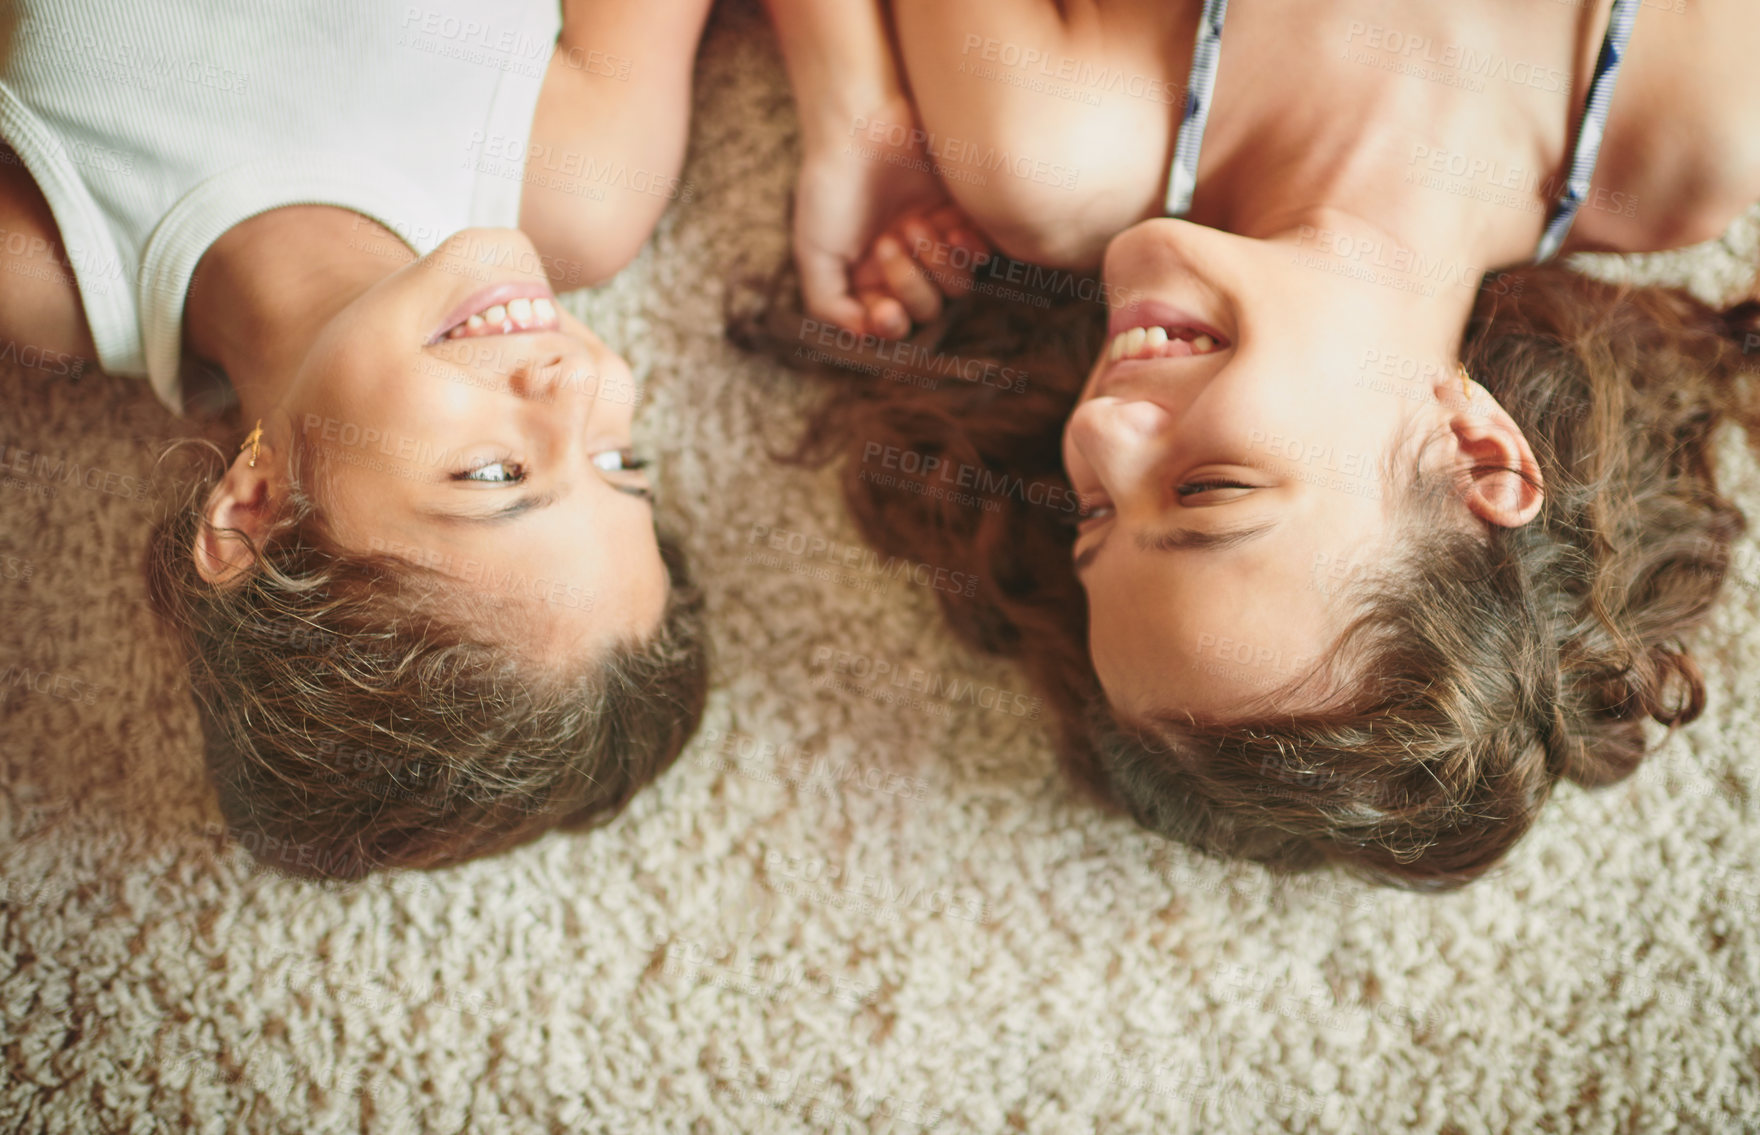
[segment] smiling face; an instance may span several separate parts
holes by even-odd
[[[635,386],[626,363],[554,301],[529,240],[515,230],[468,230],[371,287],[333,318],[314,341],[270,429],[299,438],[318,472],[308,486],[332,538],[352,552],[391,554],[457,578],[485,620],[535,658],[576,658],[646,634],[659,620],[668,587],[655,536],[648,484],[630,447]]]
[[[1395,508],[1418,470],[1505,460],[1481,436],[1500,412],[1478,387],[1464,397],[1454,354],[1464,316],[1435,310],[1405,292],[1327,270],[1294,239],[1249,239],[1170,219],[1132,227],[1111,244],[1104,267],[1108,286],[1136,301],[1114,310],[1107,344],[1064,431],[1065,468],[1087,511],[1073,554],[1089,600],[1091,657],[1113,707],[1129,720],[1172,714],[1217,721],[1252,711],[1254,701],[1312,673],[1350,620],[1349,582],[1377,569],[1395,552]],[[1318,701],[1328,690],[1305,685],[1296,699]],[[1474,523],[1470,504],[1459,511],[1462,525]]]

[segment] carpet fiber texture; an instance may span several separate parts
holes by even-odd
[[[681,534],[708,596],[718,653],[706,729],[681,762],[613,824],[458,868],[332,887],[267,872],[223,836],[180,663],[146,606],[140,565],[149,513],[136,489],[164,440],[199,429],[159,409],[143,383],[8,361],[0,386],[0,442],[78,468],[78,474],[8,476],[0,490],[0,1059],[0,1129],[39,1132],[669,1131],[1256,1132],[1730,1131],[1760,1127],[1760,557],[1745,540],[1726,600],[1695,646],[1709,673],[1710,708],[1623,785],[1592,793],[1564,787],[1504,868],[1463,892],[1433,898],[1374,889],[1329,872],[1286,881],[1169,846],[1076,800],[1059,773],[1019,672],[961,649],[940,625],[932,590],[870,561],[831,565],[818,543],[860,545],[828,474],[779,467],[765,455],[798,428],[807,393],[797,379],[733,350],[721,336],[729,288],[782,262],[795,144],[789,94],[759,8],[745,1],[717,9],[701,59],[687,188],[640,259],[609,287],[568,298],[647,384],[638,433],[660,459],[661,517]],[[1593,271],[1691,283],[1712,300],[1746,287],[1760,256],[1754,213],[1718,242],[1672,255],[1596,261]],[[1753,464],[1732,442],[1725,463],[1746,509],[1760,517]],[[971,681],[984,698],[947,696]]]

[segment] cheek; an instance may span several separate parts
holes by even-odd
[[[390,520],[384,499],[386,487],[345,463],[327,461],[323,470],[307,487],[319,516],[331,538],[344,550],[355,553],[383,553],[402,541]]]
[[[642,582],[641,597],[645,616],[657,620],[664,606],[670,587],[669,576],[661,555],[651,519],[644,517],[640,524],[640,533],[632,541],[641,551],[636,570]]]
[[[1081,458],[1074,441],[1073,430],[1076,415],[1072,415],[1071,419],[1066,422],[1060,441],[1060,449],[1063,466],[1066,473],[1071,473],[1082,466]],[[1081,412],[1079,406],[1075,414]]]
[[[334,336],[326,334],[303,363],[300,377],[288,399],[288,409],[315,444],[375,447],[392,429],[416,429],[419,414],[447,401],[443,386],[433,374],[433,363],[413,351],[399,354],[383,336],[370,333],[349,336],[338,331]]]
[[[626,510],[620,500],[592,520],[592,548],[576,547],[572,553],[584,570],[557,573],[569,575],[587,597],[587,604],[595,617],[606,620],[608,627],[642,633],[658,623],[668,595],[669,579],[659,549],[650,511],[632,501]]]
[[[1095,672],[1108,703],[1117,714],[1126,719],[1139,719],[1152,716],[1173,701],[1181,687],[1181,677],[1136,664],[1134,645],[1103,634],[1090,634],[1090,650]]]
[[[1091,572],[1087,588],[1089,612],[1089,652],[1097,675],[1114,703],[1142,683],[1143,675],[1161,669],[1150,661],[1156,636],[1153,622],[1144,617],[1140,604],[1133,601],[1137,592],[1102,573]]]

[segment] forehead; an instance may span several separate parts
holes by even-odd
[[[1154,716],[1176,711],[1209,716],[1243,712],[1254,701],[1303,680],[1326,660],[1355,611],[1352,585],[1377,567],[1384,532],[1372,511],[1353,529],[1319,513],[1291,516],[1261,538],[1231,549],[1170,553],[1122,548],[1113,572],[1095,573],[1087,580],[1090,608],[1090,645],[1096,669],[1112,703],[1128,716]]]

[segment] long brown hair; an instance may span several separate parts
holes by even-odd
[[[246,579],[220,588],[198,577],[191,552],[207,496],[226,464],[214,449],[201,455],[208,469],[181,479],[150,541],[147,566],[153,605],[182,643],[202,724],[206,762],[231,834],[267,867],[302,876],[353,880],[381,868],[428,868],[486,855],[523,843],[554,827],[581,828],[608,820],[674,761],[700,722],[708,685],[702,602],[675,543],[660,541],[672,585],[658,630],[571,669],[537,668],[457,614],[466,596],[455,580],[398,557],[349,553],[334,546],[298,479]]]
[[[842,464],[845,500],[866,537],[886,552],[931,558],[983,581],[975,596],[939,595],[953,630],[970,645],[1017,659],[1059,715],[1059,749],[1077,780],[1156,831],[1209,850],[1296,868],[1333,860],[1388,883],[1433,890],[1462,884],[1491,867],[1531,826],[1559,777],[1596,786],[1629,776],[1646,751],[1645,720],[1672,726],[1691,721],[1704,707],[1704,685],[1682,639],[1704,620],[1723,582],[1744,517],[1715,486],[1711,439],[1721,423],[1760,428],[1760,410],[1744,374],[1743,344],[1759,341],[1760,304],[1720,313],[1675,290],[1610,286],[1554,266],[1512,272],[1482,293],[1466,337],[1465,362],[1531,440],[1547,491],[1536,521],[1484,537],[1426,521],[1449,503],[1447,487],[1419,480],[1405,493],[1399,562],[1345,587],[1356,617],[1322,665],[1344,679],[1325,706],[1299,714],[1267,712],[1222,725],[1170,719],[1123,724],[1109,710],[1086,653],[1086,601],[1070,565],[1068,515],[1010,494],[994,510],[933,491],[932,479],[953,462],[1069,489],[1059,459],[1060,432],[1103,337],[1103,309],[1071,302],[1044,309],[966,299],[918,338],[925,358],[960,352],[1007,360],[1027,377],[1027,391],[958,382],[879,381],[828,367],[868,350],[857,339],[812,357],[826,394],[793,460]],[[741,336],[787,361],[799,358],[797,320],[777,311]],[[887,451],[917,455],[875,479],[863,465]]]

